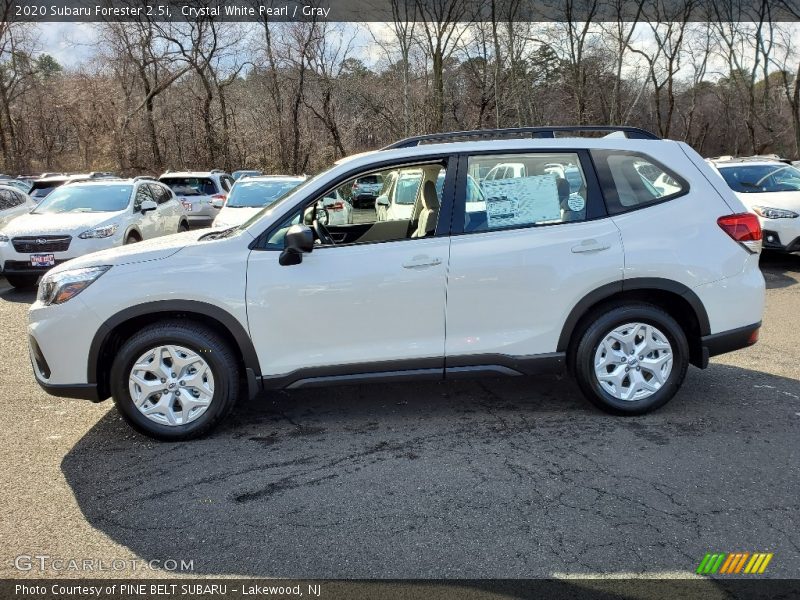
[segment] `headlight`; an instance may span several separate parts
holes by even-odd
[[[107,266],[98,266],[78,269],[73,269],[56,273],[49,273],[44,276],[39,286],[37,299],[45,305],[62,304],[78,294],[95,281],[111,267]]]
[[[79,234],[78,237],[82,239],[99,238],[105,238],[109,237],[115,233],[118,228],[118,224],[105,225],[107,226],[98,227],[94,229],[85,231]]]
[[[758,206],[754,206],[753,211],[758,215],[764,218],[770,219],[791,218],[797,218],[799,214],[792,211],[782,209]]]

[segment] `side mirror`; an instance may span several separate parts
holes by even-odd
[[[145,214],[150,211],[153,211],[157,209],[157,205],[155,201],[151,200],[145,200],[141,203],[140,210],[141,214]]]
[[[390,204],[389,199],[387,195],[381,195],[383,196],[379,196],[376,200],[376,205],[387,207],[389,207]]]
[[[283,266],[290,266],[300,264],[304,253],[309,253],[313,250],[314,244],[314,235],[312,229],[305,225],[293,225],[287,231],[284,238],[284,249],[281,253],[279,259],[279,264]]]
[[[224,200],[222,199],[213,199],[211,203],[213,208],[219,209],[223,208],[224,204]]]

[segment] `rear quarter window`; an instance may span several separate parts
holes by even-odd
[[[591,154],[597,171],[608,213],[612,215],[623,213],[666,201],[685,195],[689,190],[689,183],[679,175],[658,161],[647,155],[634,152],[610,150],[592,150]]]

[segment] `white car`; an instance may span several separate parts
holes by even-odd
[[[226,200],[215,200],[214,205],[220,210],[213,222],[213,228],[227,228],[242,224],[265,207],[274,202],[306,180],[306,176],[244,176],[235,182]]]
[[[407,171],[393,171],[384,178],[384,185],[375,201],[375,208],[378,220],[387,221],[402,219],[411,219],[423,176],[423,170],[417,170]]]
[[[170,187],[185,209],[187,218],[190,224],[197,227],[206,227],[212,225],[226,199],[229,192],[234,183],[233,177],[221,170],[215,169],[211,171],[166,172],[159,177],[159,181]]]
[[[491,168],[483,179],[483,182],[490,182],[500,180],[519,178],[526,177],[527,173],[525,165],[521,163],[499,163]],[[545,168],[547,172],[551,172],[553,166],[548,164]]]
[[[36,207],[36,202],[29,196],[13,186],[0,185],[0,231],[14,218],[29,212]]]
[[[164,440],[188,439],[208,432],[229,414],[242,389],[254,397],[260,390],[421,379],[439,380],[484,375],[518,376],[569,369],[589,401],[614,414],[638,415],[661,407],[678,392],[690,364],[704,369],[712,356],[748,346],[757,341],[764,305],[764,280],[758,266],[762,238],[758,220],[686,143],[659,139],[638,129],[624,128],[629,137],[598,138],[574,137],[456,141],[448,133],[408,139],[380,151],[359,155],[322,172],[237,228],[189,233],[92,254],[56,267],[44,277],[29,313],[28,339],[35,378],[48,393],[100,401],[112,396],[121,415],[139,432]],[[366,175],[406,169],[424,173],[411,218],[325,226],[317,216],[320,199]],[[507,162],[524,164],[527,176],[507,187],[503,199],[467,200],[468,176]],[[565,216],[558,184],[546,164],[577,165],[583,181],[581,203],[573,202]],[[678,191],[664,195],[644,180],[637,167],[660,169],[680,185]],[[441,171],[445,172],[440,195],[435,187]]]
[[[353,207],[350,201],[343,197],[338,189],[331,192],[322,198],[321,202],[318,206],[317,218],[321,219],[324,225],[345,225],[353,223]]]
[[[101,250],[188,230],[188,224],[183,208],[169,189],[152,178],[142,177],[133,179],[106,179],[66,184],[57,188],[26,214],[18,216],[0,228],[0,265],[2,273],[12,286],[22,288],[35,286],[38,278],[52,267],[72,259]]]
[[[787,252],[800,252],[800,168],[774,159],[759,157],[737,159],[730,157],[709,160],[719,174],[749,210],[758,216],[763,231],[764,249]]]

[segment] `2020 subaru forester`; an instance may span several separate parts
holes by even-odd
[[[160,439],[185,439],[205,434],[229,413],[240,392],[370,381],[491,375],[524,375],[568,368],[589,400],[616,414],[641,414],[663,405],[679,390],[689,364],[704,368],[712,356],[756,342],[764,305],[764,281],[758,267],[761,233],[757,219],[691,147],[630,128],[609,137],[558,137],[556,128],[529,128],[507,132],[472,132],[407,139],[383,150],[348,158],[307,181],[240,226],[221,231],[197,231],[94,254],[57,266],[43,280],[30,314],[30,350],[36,379],[49,393],[100,401],[112,395],[122,415],[139,431]],[[352,223],[326,226],[317,216],[318,200],[335,191],[348,195],[357,179],[392,172],[421,174],[411,215],[379,221],[373,209],[358,209]],[[503,162],[524,165],[507,178],[485,180],[486,174]],[[483,140],[490,135],[525,139]]]

